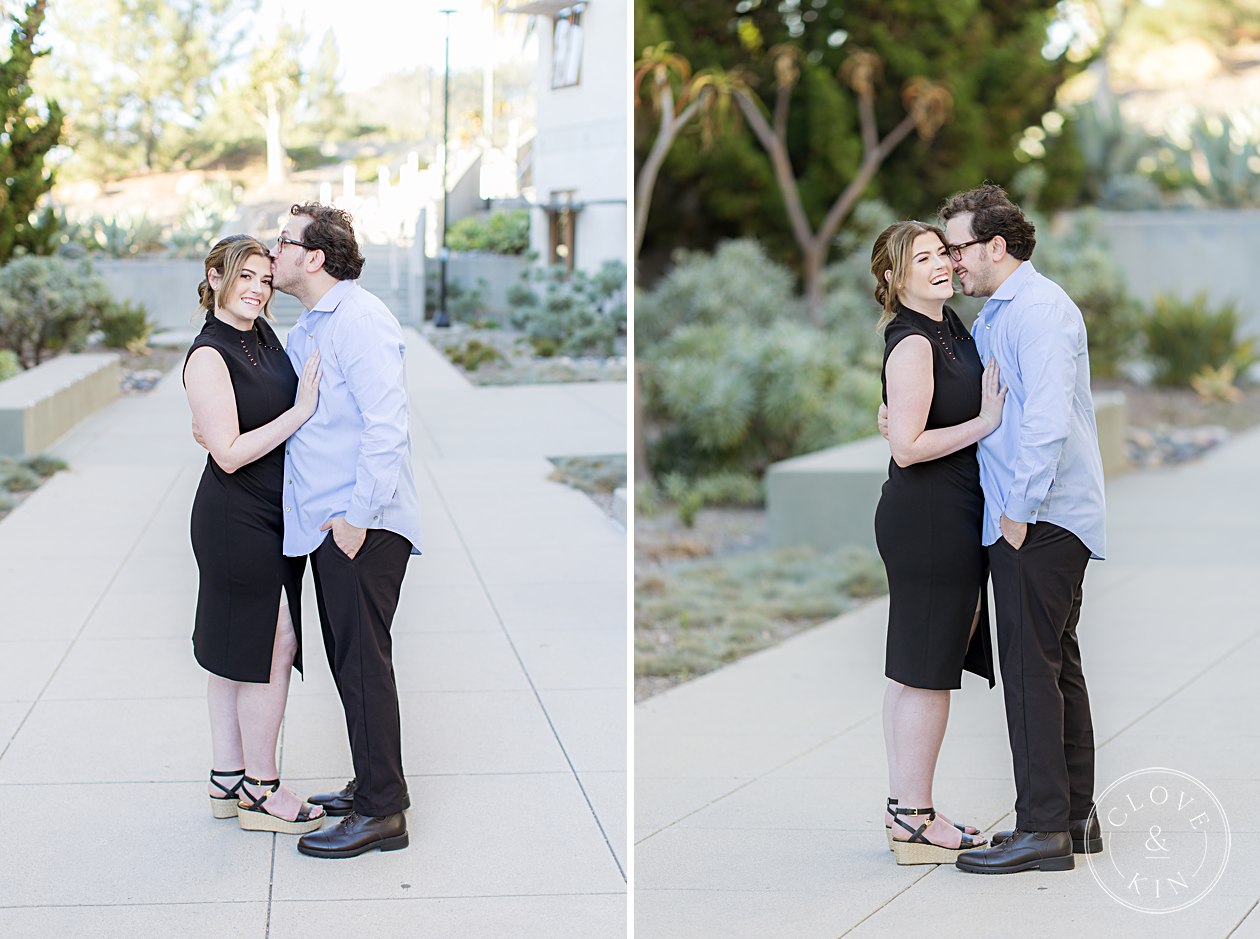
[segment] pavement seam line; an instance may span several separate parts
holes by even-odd
[[[493,596],[453,514],[442,493],[442,489],[426,460],[423,466],[434,488],[436,495],[452,524],[452,529],[465,553],[513,655],[535,698],[568,767],[596,824],[622,879],[628,882],[627,873],[594,806],[583,782],[571,759],[548,710],[527,668],[495,602]]]
[[[173,476],[161,498],[156,500],[150,515],[140,528],[133,542],[125,555],[120,560],[115,570],[103,587],[95,602],[87,612],[66,649],[23,718],[14,729],[9,739],[0,751],[0,763],[4,758],[37,705],[42,702],[44,695],[72,651],[106,595],[117,580],[120,573],[134,554],[138,545],[182,477],[187,470],[179,469]]]
[[[1242,917],[1226,935],[1225,939],[1230,939],[1239,928],[1246,922],[1258,905],[1260,905],[1260,900],[1251,905]]]
[[[759,775],[748,778],[742,784],[722,795],[709,801],[645,836],[634,843],[636,847],[651,838],[675,826],[680,822],[717,803],[782,769],[799,759],[833,742],[844,735],[878,716],[878,712],[862,718],[856,722],[819,742],[793,755],[784,761],[768,769]]]
[[[407,391],[409,424],[414,421],[432,446],[439,458],[446,458],[432,430],[418,409],[412,410],[411,405],[411,389],[408,383]],[[435,345],[427,340],[420,331],[413,328],[413,331],[420,340],[434,350],[437,355],[445,358],[445,354],[439,350]],[[404,371],[408,362],[404,358]],[[427,469],[427,459],[425,463]]]
[[[872,918],[882,910],[890,905],[940,867],[942,865],[932,865],[919,877],[914,879],[857,922],[840,934],[836,939],[842,939],[850,934]]]
[[[271,856],[269,875],[264,939],[269,939],[272,914],[275,880],[276,849],[278,841],[278,833],[272,833]],[[284,780],[284,767],[285,739],[287,731],[287,700],[286,703],[286,715],[281,724],[278,741],[277,766],[280,778]]]
[[[266,909],[264,939],[269,939],[273,905],[274,884],[276,853],[276,842],[279,834],[273,832],[271,835],[271,858]]]
[[[1101,742],[1096,743],[1095,750],[1100,749],[1109,743],[1118,739],[1121,735],[1164,705],[1170,702],[1179,694],[1204,677],[1215,668],[1238,652],[1244,647],[1260,638],[1260,630],[1256,630],[1249,636],[1230,648],[1224,653],[1204,667],[1171,692],[1164,698],[1154,704],[1123,727]]]
[[[383,901],[400,902],[463,900],[589,897],[623,898],[625,893],[617,891],[590,891],[586,892],[480,894],[443,894],[391,897],[324,897],[283,900],[277,902],[298,904],[319,903],[375,903]],[[8,905],[0,905],[0,910],[35,910],[77,908],[81,909],[108,908],[178,907],[187,906],[251,905],[263,902],[258,900],[244,900],[224,899],[135,903],[92,903]]]
[[[740,791],[748,786],[765,778],[804,756],[831,743],[862,724],[879,716],[875,712],[775,766],[758,775],[747,779],[743,784],[664,825],[634,842],[636,847],[692,816]],[[1241,641],[1179,686],[1166,697],[1153,705],[1106,739],[1096,744],[1096,750],[1117,739],[1121,734],[1170,701],[1217,666],[1240,650],[1244,646],[1260,637],[1260,629]],[[1009,810],[995,824],[1013,813]]]
[[[566,388],[565,393],[567,397],[583,406],[605,418],[609,418],[611,415],[598,406],[589,401],[585,396],[576,394],[570,389]],[[624,417],[624,415],[619,416]]]

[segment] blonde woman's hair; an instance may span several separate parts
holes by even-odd
[[[944,232],[938,227],[914,220],[908,220],[894,223],[878,235],[873,245],[871,257],[871,272],[877,282],[873,294],[883,308],[875,328],[881,335],[896,316],[901,301],[897,285],[903,283],[911,265],[914,241],[920,235],[928,233],[936,234],[943,246],[946,242]],[[891,278],[887,280],[884,274],[891,270]]]
[[[205,260],[205,277],[198,286],[199,309],[204,312],[213,312],[216,305],[216,293],[209,283],[208,274],[212,268],[221,274],[221,287],[233,283],[240,276],[246,262],[250,257],[259,256],[270,258],[270,252],[264,244],[252,236],[241,234],[226,236],[213,246]],[[269,321],[274,319],[269,308],[274,290],[263,307],[263,314]]]

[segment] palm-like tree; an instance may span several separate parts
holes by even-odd
[[[730,104],[733,92],[743,84],[739,73],[723,73],[717,70],[703,70],[693,75],[690,64],[685,57],[672,51],[672,42],[664,42],[644,49],[643,57],[634,65],[633,96],[637,109],[647,96],[647,104],[658,117],[657,135],[636,176],[635,187],[635,229],[634,258],[639,256],[656,180],[670,148],[689,122],[698,117],[706,145],[711,142],[714,130],[729,118],[732,111]]]
[[[952,97],[945,87],[921,77],[911,79],[902,88],[902,99],[908,114],[881,139],[875,115],[875,91],[882,77],[882,62],[875,53],[856,48],[839,70],[839,76],[855,93],[864,155],[856,173],[828,210],[818,228],[814,229],[804,208],[788,150],[787,133],[790,97],[801,76],[801,50],[792,44],[772,47],[776,94],[772,113],[745,81],[733,92],[745,119],[770,158],[794,237],[802,251],[804,291],[810,314],[818,321],[822,300],[822,271],[835,235],[884,160],[903,139],[916,129],[922,139],[931,139],[952,115]]]

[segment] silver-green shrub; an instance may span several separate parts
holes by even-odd
[[[820,327],[811,323],[791,271],[769,259],[757,241],[745,239],[723,243],[711,255],[693,251],[680,256],[675,267],[652,289],[636,296],[635,338],[650,461],[655,474],[674,474],[673,489],[681,492],[683,478],[690,502],[713,504],[714,498],[697,499],[708,479],[733,473],[760,477],[770,463],[872,434],[879,401],[883,340],[874,329],[880,310],[873,296],[869,260],[873,238],[897,218],[888,206],[873,200],[858,205],[836,240],[836,260],[824,270]],[[723,494],[722,503],[736,502]]]
[[[640,368],[642,402],[652,426],[648,434],[649,456],[654,473],[675,471],[693,479],[727,469],[759,474],[776,461],[874,433],[874,415],[880,399],[879,373],[864,362],[852,360],[849,342],[799,322],[783,321],[763,329],[749,324],[692,325],[684,328],[656,348]]]
[[[712,255],[701,252],[681,252],[673,269],[651,290],[636,295],[635,320],[635,351],[648,351],[673,332],[687,326],[738,322],[763,327],[782,320],[805,320],[804,305],[795,294],[795,279],[789,270],[769,259],[759,243],[748,238],[722,243]]]
[[[81,346],[92,326],[109,306],[111,298],[105,283],[95,275],[87,262],[72,262],[59,257],[40,257],[28,256],[13,260],[0,269],[0,346],[15,353],[23,368],[29,368],[62,349]]]
[[[559,354],[613,356],[617,337],[625,333],[627,320],[627,268],[621,261],[612,260],[604,262],[594,275],[578,269],[568,274],[562,266],[525,271],[522,283],[511,290],[508,298],[513,308],[509,318],[512,325],[524,331],[537,354],[545,357]]]

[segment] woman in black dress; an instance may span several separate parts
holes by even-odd
[[[300,380],[266,318],[271,297],[271,260],[264,244],[240,234],[220,241],[209,253],[198,292],[206,323],[189,350],[184,367],[184,382],[198,438],[210,453],[192,508],[191,535],[200,578],[193,643],[195,658],[210,674],[208,692],[214,767],[210,779],[211,808],[216,818],[238,817],[241,828],[301,834],[322,825],[323,810],[307,804],[279,783],[275,750],[293,666],[300,670],[300,598],[305,559],[283,556],[282,491],[285,441],[311,416],[316,407],[320,374],[317,354],[309,357]]]
[[[950,690],[961,687],[961,671],[970,670],[994,682],[985,596],[988,570],[981,540],[983,502],[975,444],[999,425],[1004,395],[995,364],[984,370],[970,335],[946,302],[954,293],[952,267],[941,230],[918,222],[906,221],[892,225],[876,239],[870,263],[883,313],[878,325],[885,338],[883,381],[892,459],[875,518],[876,541],[888,574],[890,602],[886,660],[887,687],[883,715],[891,791],[886,822],[898,864],[952,863],[959,852],[985,843],[976,829],[954,824],[932,809],[932,782],[949,712]]]

